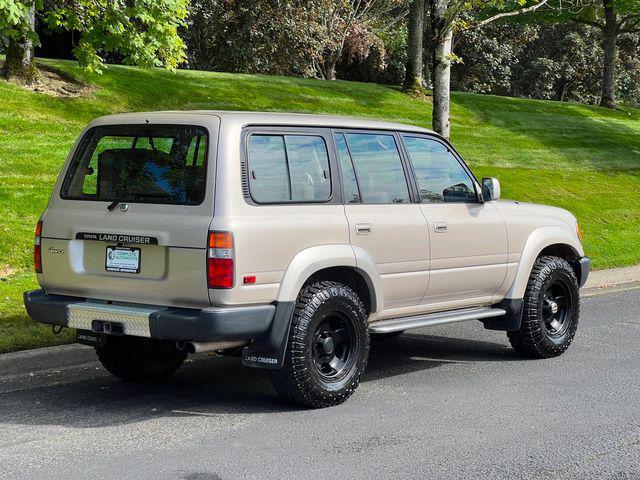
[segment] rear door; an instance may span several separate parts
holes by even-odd
[[[215,154],[219,124],[218,116],[191,116],[154,121],[127,125],[99,125],[87,130],[60,178],[44,216],[42,246],[44,286],[47,292],[108,300],[188,307],[203,307],[209,305],[206,275],[206,246],[208,229],[213,217]]]
[[[428,239],[425,219],[418,203],[412,203],[409,184],[407,177],[408,170],[400,155],[397,136],[393,132],[383,131],[345,131],[335,131],[335,140],[342,171],[345,212],[348,220],[351,244],[364,250],[374,259],[381,278],[385,310],[416,305],[423,296],[429,280]]]

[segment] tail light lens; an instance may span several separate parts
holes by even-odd
[[[37,222],[35,231],[34,244],[34,269],[36,273],[42,273],[42,267],[41,244],[42,222],[41,220]]]
[[[233,235],[229,232],[213,231],[209,233],[208,244],[207,267],[207,276],[208,288],[223,289],[228,289],[234,287],[234,248]]]

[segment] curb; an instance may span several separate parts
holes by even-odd
[[[584,288],[600,288],[617,286],[628,283],[640,282],[640,265],[636,265],[634,266],[617,268],[602,270],[597,270],[591,272]]]

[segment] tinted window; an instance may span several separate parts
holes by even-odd
[[[342,177],[342,185],[345,203],[360,203],[360,196],[354,169],[348,149],[343,134],[338,134],[335,136],[338,155],[341,167]]]
[[[292,201],[327,201],[331,195],[331,189],[327,148],[323,138],[318,136],[286,135],[285,140],[290,173],[292,196]]]
[[[409,203],[409,191],[399,153],[393,136],[388,134],[346,133],[346,138],[349,150],[355,169],[362,198],[362,203],[374,204]]]
[[[312,202],[327,201],[331,196],[331,186],[328,153],[323,137],[308,135],[257,135],[249,137],[249,181],[252,198],[258,203],[299,202]]]
[[[473,202],[477,201],[474,184],[471,178],[453,154],[441,143],[435,140],[420,137],[402,136],[416,174],[422,201],[430,203],[455,202]]]
[[[285,144],[283,136],[252,135],[249,142],[249,176],[251,195],[256,202],[282,202],[291,200]]]
[[[90,130],[83,139],[66,175],[61,194],[63,198],[83,200],[137,202],[142,203],[199,204],[204,199],[206,170],[205,166],[207,135],[205,129],[188,126],[149,126],[142,127],[101,127]],[[189,147],[195,142],[202,146],[199,152],[192,151]],[[200,156],[201,160],[196,162],[196,156]]]

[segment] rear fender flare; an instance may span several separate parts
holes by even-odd
[[[349,245],[329,245],[308,248],[298,253],[290,263],[283,277],[276,300],[278,302],[295,302],[305,282],[315,273],[326,268],[337,267],[351,267],[363,276],[369,288],[371,299],[371,311],[375,312],[382,309],[382,295],[380,277],[374,262],[370,255],[363,249]]]
[[[326,268],[337,267],[351,267],[363,276],[370,290],[372,312],[382,308],[382,300],[379,274],[371,257],[364,250],[347,245],[328,245],[308,248],[298,253],[289,265],[283,277],[275,304],[276,310],[269,329],[263,337],[255,339],[250,346],[244,348],[242,352],[242,364],[249,367],[265,369],[277,369],[283,366],[287,347],[289,332],[297,298],[305,282],[315,273]]]

